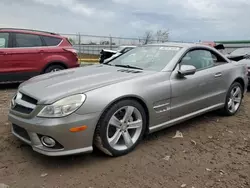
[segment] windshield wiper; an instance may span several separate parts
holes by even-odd
[[[114,66],[121,67],[129,68],[136,69],[143,70],[143,69],[135,66],[125,65],[116,65]]]

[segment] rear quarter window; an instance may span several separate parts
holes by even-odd
[[[47,47],[48,46],[57,46],[62,40],[62,39],[54,37],[44,36],[42,36],[43,39]]]
[[[74,41],[67,38],[66,37],[67,42],[71,45],[75,44],[74,43]]]
[[[8,46],[9,37],[9,33],[0,33],[0,48],[7,48]]]

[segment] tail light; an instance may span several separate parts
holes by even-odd
[[[70,52],[77,56],[77,50],[76,50],[73,48],[64,48],[62,49],[68,52]]]
[[[63,48],[63,50],[71,53],[75,56],[77,63],[80,64],[80,60],[78,58],[77,50],[76,50],[73,48]]]

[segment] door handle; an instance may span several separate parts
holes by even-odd
[[[214,77],[221,77],[223,75],[221,74],[223,73],[219,72],[215,74]]]
[[[0,51],[0,55],[3,55],[7,53],[4,52]]]

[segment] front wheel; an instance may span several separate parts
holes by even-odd
[[[130,152],[138,145],[144,134],[146,126],[146,115],[144,110],[141,104],[136,101],[132,100],[123,100],[111,106],[102,116],[97,126],[95,134],[95,146],[102,151],[107,154],[113,156],[119,156],[124,155]]]
[[[233,83],[229,89],[227,94],[226,101],[224,108],[222,111],[225,115],[232,116],[232,115],[236,114],[239,109],[242,102],[243,94],[243,89],[240,83],[236,82],[234,83]]]
[[[46,69],[44,72],[47,73],[55,72],[66,69],[62,66],[60,65],[52,65],[47,68]]]

